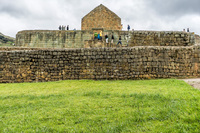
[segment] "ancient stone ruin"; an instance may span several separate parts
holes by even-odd
[[[97,7],[89,13],[84,17],[82,19],[82,30],[75,30],[77,31],[72,30],[68,31],[54,30],[36,30],[20,31],[16,36],[16,45],[24,47],[49,48],[84,48],[103,47],[107,47],[105,40],[105,35],[108,35],[109,40],[109,44],[111,44],[111,36],[114,35],[114,41],[112,45],[109,45],[109,47],[116,47],[119,38],[121,35],[122,43],[123,47],[127,46],[131,47],[136,46],[190,46],[196,43],[195,37],[194,33],[181,32],[175,31],[122,31],[121,18],[111,11],[108,8],[101,4],[101,5]],[[102,40],[94,40],[94,33],[102,34]]]
[[[196,78],[200,76],[200,36],[193,33],[178,31],[121,31],[121,19],[114,13],[104,6],[100,5],[85,16],[82,20],[82,30],[76,31],[65,31],[57,30],[53,31],[47,30],[38,30],[20,31],[16,36],[16,45],[19,47],[11,48],[0,48],[0,83],[27,82],[41,82],[63,80],[85,79],[102,80],[123,80],[167,78]],[[114,42],[113,46],[109,46],[105,45],[105,35],[107,34],[110,42],[112,34],[114,37]],[[102,40],[94,39],[94,33],[102,33]],[[122,39],[122,47],[116,47],[116,44],[120,35]]]
[[[85,30],[93,30],[97,29],[110,30],[121,30],[122,28],[121,22],[121,18],[118,16],[113,12],[103,5],[101,3],[101,5],[97,7],[94,9],[84,17],[82,19],[82,24],[81,22],[82,28],[80,29]]]

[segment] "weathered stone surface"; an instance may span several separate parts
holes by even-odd
[[[119,17],[113,12],[103,5],[102,4],[100,5],[94,9],[84,17],[82,19],[82,24],[81,22],[82,28],[80,29],[85,30],[92,30],[93,28],[97,29],[99,28],[103,28],[105,30],[121,30],[122,28],[121,22],[121,18]]]
[[[6,51],[2,49],[0,53],[0,83],[27,82],[37,82],[52,81],[72,79],[89,79],[100,80],[104,79],[111,80],[143,79],[170,78],[194,78],[200,76],[199,64],[200,66],[200,46],[176,47],[143,46],[138,46],[131,48],[112,48],[68,49],[46,49],[10,48],[10,51]]]
[[[103,37],[102,41],[94,40],[94,35],[93,37],[94,30],[88,31],[41,31],[36,31],[32,30],[34,31],[20,31],[16,36],[16,46],[28,47],[49,48],[83,48],[104,47],[117,47],[116,44],[118,43],[119,37],[120,35],[122,40],[122,46],[126,48],[128,43],[128,47],[139,46],[190,46],[200,42],[199,40],[200,40],[199,36],[192,33],[170,31],[166,32],[162,31],[130,31],[132,32],[124,31],[106,31],[106,30],[102,32]],[[109,44],[111,41],[111,36],[114,35],[114,44],[111,46],[107,46],[105,42],[105,36],[107,33],[109,40]]]
[[[195,37],[194,33],[181,32],[175,31],[133,31],[131,35],[130,44],[129,42],[130,47],[133,46],[190,46],[195,44]]]
[[[200,44],[200,36],[199,35],[195,35],[195,44]]]

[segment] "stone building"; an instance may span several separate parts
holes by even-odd
[[[121,22],[121,18],[118,16],[113,12],[103,5],[102,4],[100,5],[87,14],[86,16],[82,18],[82,24],[81,22],[82,28],[80,29],[85,30],[91,30],[101,28],[105,30],[121,30],[122,28]]]

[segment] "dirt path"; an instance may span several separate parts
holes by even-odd
[[[197,89],[200,89],[200,79],[183,79],[183,81],[184,81],[192,86]]]

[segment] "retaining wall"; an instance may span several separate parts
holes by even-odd
[[[195,34],[193,33],[188,32],[170,31],[135,31],[131,34],[130,45],[131,46],[191,46],[195,44]]]
[[[200,36],[196,34],[195,37],[195,42],[196,44],[200,44]]]
[[[105,79],[110,80],[143,79],[170,78],[196,78],[200,76],[199,64],[200,62],[199,46],[181,47],[160,47],[150,46],[146,47],[142,47],[124,48],[103,48],[81,49],[59,49],[29,50],[20,50],[6,51],[2,50],[0,53],[0,82],[3,83],[26,82],[37,82],[52,81],[74,79],[88,79],[101,80]]]
[[[125,31],[118,31],[120,30],[112,31],[106,31],[102,29],[97,30],[93,29],[95,30],[75,31],[56,31],[44,30],[22,31],[18,32],[16,36],[16,46],[27,47],[51,48],[81,48],[102,47],[107,47],[105,41],[105,35],[107,34],[109,38],[109,44],[111,41],[111,36],[114,35],[114,45],[110,46],[112,47],[116,47],[116,45],[119,39],[119,36],[121,36],[123,47],[127,47],[128,43],[128,47],[139,46],[191,46],[195,44],[195,35],[192,33],[183,32],[167,31],[129,31],[131,32]],[[99,31],[103,31],[102,33],[103,39],[100,41],[94,40],[94,33],[97,32],[101,32]]]

